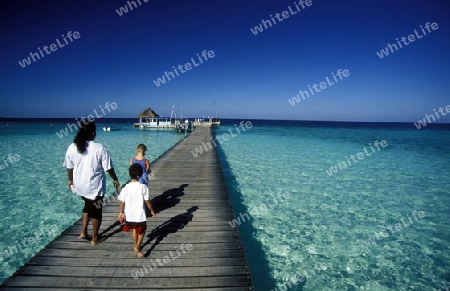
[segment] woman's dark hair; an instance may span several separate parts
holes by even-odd
[[[94,122],[88,122],[85,124],[86,123],[81,123],[81,125],[73,141],[76,145],[79,153],[83,153],[86,151],[87,141],[92,140],[95,138],[96,128],[96,126]]]
[[[141,165],[139,164],[132,164],[129,168],[129,176],[133,179],[139,179],[139,177],[143,175],[143,170]]]

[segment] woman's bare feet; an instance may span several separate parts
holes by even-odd
[[[98,244],[98,243],[102,241],[102,237],[101,236],[99,237],[95,237],[93,236],[91,241],[91,245],[94,246]]]

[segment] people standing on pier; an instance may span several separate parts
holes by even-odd
[[[87,230],[88,224],[92,219],[92,233],[91,244],[96,245],[99,240],[98,233],[102,219],[102,213],[103,199],[106,189],[106,177],[105,172],[106,170],[112,179],[116,189],[120,189],[120,184],[114,170],[112,161],[108,152],[102,144],[94,142],[96,135],[96,126],[94,122],[89,122],[81,124],[72,144],[67,149],[63,166],[67,168],[69,182],[68,183],[69,188],[75,193],[81,196],[84,201],[84,206],[82,212],[82,229],[79,237],[83,239],[88,237]]]
[[[144,257],[144,255],[141,251],[141,247],[146,229],[146,220],[147,220],[145,207],[147,206],[150,211],[152,218],[156,216],[150,200],[148,186],[139,182],[140,178],[144,173],[140,164],[132,164],[129,169],[129,173],[131,180],[129,183],[124,186],[118,198],[120,202],[120,206],[118,219],[121,223],[125,221],[122,231],[128,232],[132,229],[132,237],[134,245],[134,251],[140,259]]]
[[[139,144],[136,149],[136,157],[132,158],[130,161],[129,165],[137,164],[141,165],[142,169],[143,169],[143,173],[139,179],[140,184],[148,185],[148,175],[151,171],[150,167],[151,167],[149,160],[145,158],[146,150],[147,152],[147,147],[143,144]]]

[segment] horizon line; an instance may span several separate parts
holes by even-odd
[[[283,121],[306,122],[334,122],[357,123],[408,123],[408,124],[412,123],[416,123],[419,121],[364,121],[332,120],[314,120],[292,119],[274,119],[252,118],[247,118],[247,120],[275,121]],[[0,117],[0,122],[5,119],[63,119],[75,119],[79,117]],[[140,117],[106,117],[102,119],[137,119]],[[436,124],[450,124],[450,122],[442,122],[434,121],[436,122],[427,123],[427,125]],[[245,120],[242,118],[220,118],[218,119],[225,120]],[[194,117],[190,119],[199,118],[203,118],[201,117]],[[169,117],[165,117],[163,116],[159,118],[171,118]],[[217,118],[219,117],[210,117],[213,118]]]

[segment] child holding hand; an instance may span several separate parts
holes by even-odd
[[[141,251],[141,246],[146,229],[146,214],[145,207],[147,206],[151,213],[152,219],[156,216],[149,198],[149,191],[147,185],[141,184],[138,179],[143,175],[142,167],[138,164],[132,164],[129,169],[129,173],[131,180],[128,184],[124,186],[118,198],[120,202],[120,207],[118,219],[121,223],[125,221],[122,231],[128,232],[132,229],[132,237],[134,245],[134,251],[140,259],[144,257],[144,255]]]

